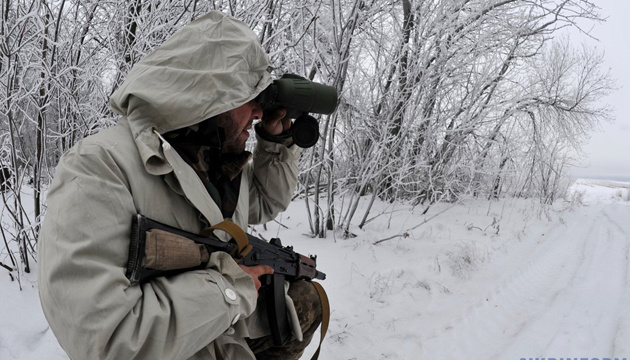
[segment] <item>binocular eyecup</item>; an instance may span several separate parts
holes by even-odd
[[[317,120],[308,113],[330,114],[336,109],[338,101],[337,90],[333,87],[313,82],[303,77],[292,74],[286,74],[276,80],[258,95],[256,100],[262,108],[265,114],[269,114],[280,108],[284,108],[287,112],[287,117],[296,119],[292,127],[293,140],[296,145],[306,149],[315,145],[319,138],[319,125]]]

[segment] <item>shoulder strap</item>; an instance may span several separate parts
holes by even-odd
[[[321,333],[320,342],[318,347],[311,360],[317,360],[319,356],[322,343],[323,342],[328,329],[330,317],[330,307],[328,298],[326,293],[323,287],[318,282],[312,281],[312,283],[317,291],[319,296],[322,309],[322,314]]]

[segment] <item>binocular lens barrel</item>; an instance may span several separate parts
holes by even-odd
[[[328,114],[332,113],[335,109],[337,105],[337,93],[335,88],[325,85],[313,82],[306,79],[296,78],[280,78],[273,83],[277,86],[277,91],[276,104],[289,109],[295,109],[301,113],[292,115],[298,116],[305,112],[309,113]]]

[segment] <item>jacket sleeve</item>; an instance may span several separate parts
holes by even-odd
[[[226,253],[213,253],[208,269],[185,273],[167,278],[158,278],[144,284],[131,286],[124,273],[128,254],[131,217],[136,211],[125,174],[106,151],[83,145],[63,157],[48,195],[48,209],[39,240],[39,283],[41,304],[52,329],[61,345],[72,359],[187,359],[219,337],[237,320],[248,316],[254,311],[257,294],[251,278]]]
[[[254,224],[263,223],[274,219],[279,212],[286,210],[297,186],[298,165],[301,149],[296,144],[289,147],[279,143],[266,140],[257,132],[257,144],[254,150],[251,181],[249,199],[250,203],[249,214],[249,223]]]

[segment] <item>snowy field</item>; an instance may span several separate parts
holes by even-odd
[[[470,200],[463,203],[435,205],[423,216],[423,207],[383,204],[372,215],[380,214],[363,229],[350,229],[356,237],[344,239],[339,233],[331,233],[327,239],[311,239],[306,236],[308,225],[304,204],[298,199],[278,220],[283,226],[271,222],[265,231],[261,225],[254,229],[267,238],[280,236],[284,244],[293,244],[298,252],[318,254],[318,266],[329,276],[324,282],[333,309],[330,327],[320,359],[513,359],[546,358],[583,359],[630,358],[630,252],[630,183],[596,180],[580,180],[571,187],[566,200],[557,202],[553,207],[542,207],[532,200],[506,199],[495,201]],[[22,277],[22,292],[4,270],[0,268],[0,359],[67,359],[48,327],[39,306],[36,278],[32,275]]]

